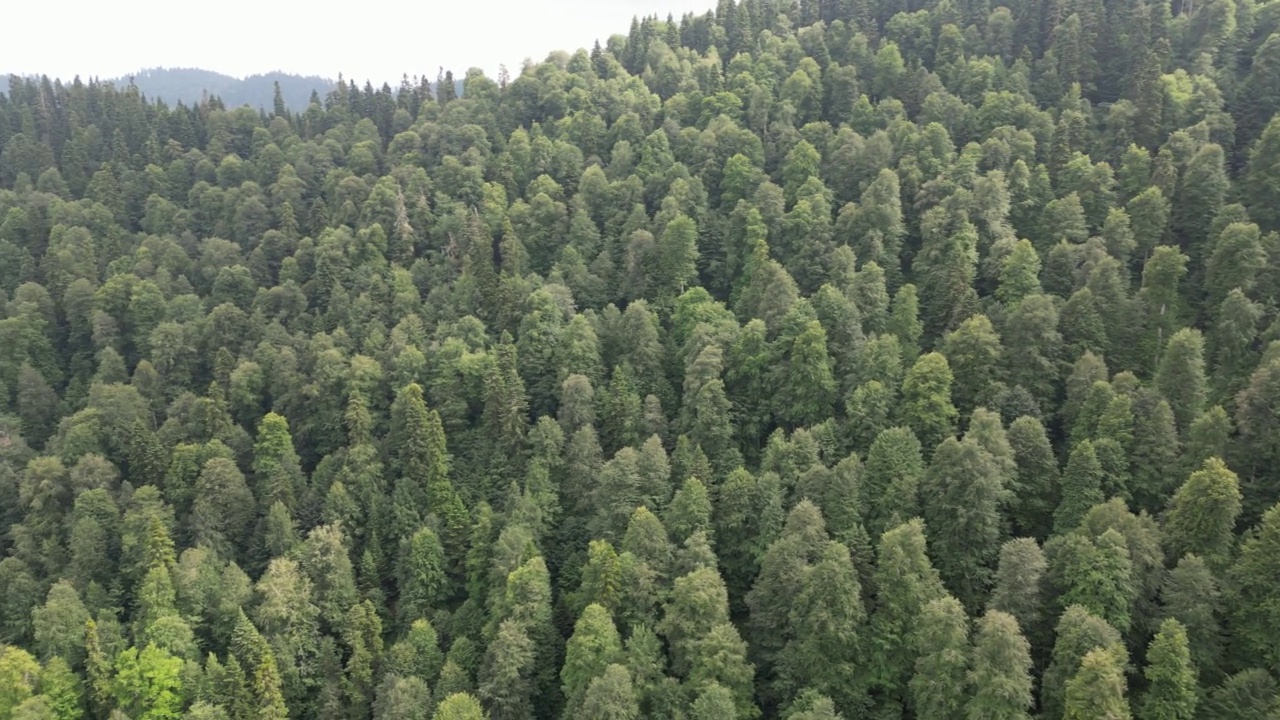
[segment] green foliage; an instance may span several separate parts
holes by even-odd
[[[1030,717],[1028,710],[1033,706],[1031,647],[1022,634],[1017,621],[1013,616],[997,610],[989,611],[979,620],[974,639],[973,661],[969,681],[975,692],[964,710],[968,718],[988,718],[1004,720],[1024,720]]]
[[[456,693],[448,696],[438,705],[431,720],[483,720],[485,715],[479,702],[472,696],[466,693]]]
[[[1195,669],[1192,665],[1186,630],[1177,620],[1171,619],[1164,621],[1147,651],[1147,666],[1144,673],[1150,684],[1141,701],[1138,716],[1145,719],[1158,720],[1180,720],[1194,718],[1199,694]]]
[[[572,709],[581,708],[593,682],[605,674],[606,669],[621,657],[621,640],[606,609],[599,605],[592,604],[587,606],[575,625],[574,632],[566,646],[564,664],[561,670],[562,689],[566,707]]]
[[[1104,653],[1120,657],[1117,663],[1114,658],[1096,659],[1096,664],[1109,671],[1112,666],[1122,666],[1128,660],[1120,633],[1105,621],[1079,606],[1073,606],[1066,609],[1057,624],[1052,656],[1041,681],[1041,706],[1046,717],[1062,717],[1069,702],[1069,685],[1078,674],[1084,657],[1096,648]],[[1095,688],[1096,692],[1100,697],[1106,692],[1106,688]]]
[[[1128,717],[1127,678],[1136,717],[1260,718],[1275,713],[1280,440],[1280,212],[1280,45],[1272,6],[1239,0],[1177,5],[905,3],[726,0],[709,13],[644,17],[590,51],[550,54],[513,77],[407,78],[396,88],[338,80],[303,103],[288,81],[260,112],[212,86],[208,98],[104,82],[13,77],[0,98],[0,671],[0,718],[528,718],[1026,718],[1035,667],[1043,719]]]
[[[1180,557],[1189,552],[1203,558],[1213,566],[1222,569],[1228,563],[1235,540],[1233,531],[1241,508],[1241,495],[1236,475],[1219,458],[1209,458],[1200,469],[1193,473],[1173,497],[1165,521],[1166,545],[1172,557]]]
[[[924,515],[930,531],[930,550],[942,578],[955,595],[969,608],[977,608],[988,584],[991,566],[998,555],[1002,523],[999,508],[1003,492],[1002,478],[994,457],[973,438],[971,432],[962,442],[948,437],[935,451],[923,483],[932,490],[925,496]]]
[[[1088,652],[1081,661],[1080,669],[1069,683],[1067,688],[1065,720],[1084,720],[1088,718],[1099,720],[1126,720],[1131,717],[1128,700],[1126,696],[1127,688],[1122,668],[1114,653],[1101,649],[1096,649]]]
[[[900,418],[904,424],[912,429],[926,449],[934,448],[945,438],[953,436],[958,413],[951,401],[952,372],[945,357],[938,353],[930,353],[921,357],[907,373],[902,384],[902,399],[900,407]]]
[[[1077,445],[1071,452],[1062,480],[1061,499],[1054,515],[1054,528],[1056,533],[1062,533],[1076,527],[1090,508],[1104,500],[1102,489],[1102,468],[1095,453],[1093,444],[1086,440]]]
[[[112,682],[112,691],[119,709],[131,717],[143,718],[147,720],[166,720],[179,717],[183,701],[181,672],[182,668],[181,660],[152,645],[148,645],[140,651],[135,647],[122,651],[115,661],[115,675]]]
[[[965,703],[967,694],[967,676],[969,665],[969,622],[962,605],[953,597],[947,596],[931,602],[923,608],[915,634],[915,643],[919,654],[910,683],[911,694],[917,716],[923,720],[938,720],[960,716]]]

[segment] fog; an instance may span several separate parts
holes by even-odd
[[[5,9],[5,40],[0,45],[0,72],[62,77],[116,77],[150,67],[198,67],[241,77],[274,70],[335,78],[341,72],[351,79],[395,82],[404,73],[434,77],[441,65],[461,76],[468,67],[480,67],[493,77],[503,63],[516,75],[525,59],[542,60],[550,50],[589,48],[594,40],[626,32],[634,15],[703,12],[714,7],[714,0],[525,0],[521,2],[470,1],[453,4],[435,0],[386,3],[354,3],[349,5],[284,3],[255,0],[222,0],[216,3],[174,3],[167,0],[68,0],[59,4],[13,3]]]

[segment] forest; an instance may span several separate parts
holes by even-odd
[[[724,0],[706,15],[637,18],[625,34],[491,78],[473,69],[460,82],[340,83],[302,109],[230,107],[217,97],[169,105],[130,85],[11,77],[0,109],[0,720],[1277,720],[1280,705],[1280,1],[1234,0]]]

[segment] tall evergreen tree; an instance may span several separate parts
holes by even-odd
[[[979,621],[975,635],[972,667],[969,680],[975,692],[965,708],[965,716],[974,720],[980,719],[1025,720],[1030,717],[1029,710],[1033,704],[1031,647],[1022,634],[1017,621],[1012,615],[998,611],[988,611]]]
[[[1167,619],[1161,625],[1160,630],[1152,641],[1147,653],[1147,666],[1144,673],[1150,685],[1140,701],[1138,717],[1148,720],[1180,720],[1194,718],[1199,695],[1195,669],[1191,661],[1186,630],[1177,620]]]
[[[953,597],[948,596],[932,601],[923,607],[915,633],[915,639],[918,655],[910,682],[911,695],[916,714],[922,720],[940,720],[959,716],[966,702],[969,665],[969,622],[962,605]]]

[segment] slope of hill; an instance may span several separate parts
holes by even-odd
[[[53,86],[15,79],[0,98],[0,720],[954,720],[1260,720],[1280,709],[1280,4],[1241,0],[1170,4],[1123,0],[916,0],[723,0],[714,14],[643,20],[589,52],[554,53],[514,78],[466,77],[466,94],[381,90],[342,82],[302,113],[155,104],[103,82]]]

